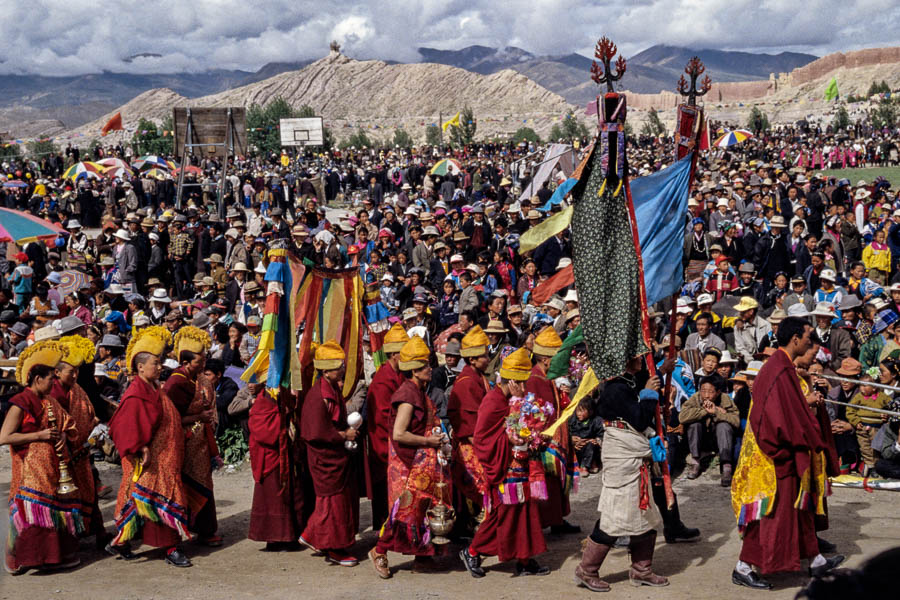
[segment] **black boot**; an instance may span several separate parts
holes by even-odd
[[[699,541],[700,533],[699,529],[686,527],[680,518],[680,514],[676,496],[672,509],[668,509],[664,487],[661,483],[658,485],[654,484],[651,486],[654,500],[662,516],[664,527],[664,536],[666,543],[687,543]]]

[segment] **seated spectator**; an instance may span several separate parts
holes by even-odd
[[[685,350],[697,349],[704,353],[708,348],[714,348],[720,351],[724,351],[726,347],[725,343],[722,339],[712,332],[713,318],[711,314],[703,312],[695,319],[696,332],[689,334],[685,342]]]
[[[882,426],[880,451],[881,457],[875,464],[875,472],[882,477],[893,479],[900,479],[900,442],[898,442],[898,431],[900,431],[900,416],[891,416],[886,424]],[[900,412],[900,399],[894,399],[885,407],[889,410]]]
[[[727,487],[731,486],[733,467],[733,456],[732,451],[735,433],[740,425],[740,416],[737,407],[724,392],[724,380],[717,374],[701,378],[699,390],[683,404],[679,416],[680,422],[685,426],[689,449],[693,462],[686,475],[688,479],[695,479],[700,476],[701,468],[702,450],[712,447],[717,449],[722,470],[721,486]]]

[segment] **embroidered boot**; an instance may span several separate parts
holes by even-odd
[[[609,584],[601,579],[598,572],[611,548],[610,546],[599,544],[587,537],[583,552],[582,561],[575,569],[575,578],[576,584],[580,587],[584,587],[595,592],[605,592],[610,590]]]
[[[669,585],[667,578],[654,574],[651,568],[657,531],[652,530],[642,535],[631,537],[631,544],[629,545],[632,561],[629,577],[631,584],[638,587],[645,585],[656,587],[660,587]]]

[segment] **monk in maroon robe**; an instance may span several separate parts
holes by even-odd
[[[550,569],[538,565],[533,557],[547,550],[543,534],[537,501],[530,498],[529,485],[525,485],[521,498],[511,498],[507,495],[506,501],[515,503],[504,503],[498,486],[515,478],[511,469],[520,467],[528,458],[521,457],[514,462],[514,445],[506,430],[506,419],[509,414],[509,397],[524,395],[524,379],[528,377],[528,359],[526,350],[521,349],[507,356],[501,369],[501,383],[483,397],[474,431],[474,448],[483,468],[489,491],[490,502],[485,520],[480,525],[469,547],[461,550],[459,555],[471,575],[477,578],[485,576],[480,557],[494,555],[501,561],[517,560],[516,574],[547,575]],[[517,359],[521,362],[521,369],[515,369]]]
[[[287,430],[277,404],[266,389],[261,389],[251,405],[249,412],[249,452],[253,477],[255,482],[248,537],[253,540],[267,542],[266,551],[287,551],[295,549],[298,545],[297,540],[302,530],[303,500],[302,490],[299,479],[293,471],[296,458],[292,451],[293,445],[289,443]]]
[[[304,399],[301,416],[301,436],[306,445],[308,466],[316,497],[315,508],[300,538],[300,542],[314,550],[324,552],[328,561],[345,566],[355,566],[359,562],[347,550],[354,544],[359,522],[359,503],[350,454],[344,443],[355,436],[356,431],[348,427],[346,409],[338,386],[343,379],[343,363],[341,358],[341,366],[320,371],[320,375]],[[318,363],[321,346],[316,352]]]
[[[489,360],[486,353],[478,357],[466,358],[469,363],[464,367],[454,383],[447,406],[447,416],[453,429],[453,442],[454,460],[452,469],[454,486],[454,491],[458,493],[460,499],[468,500],[469,506],[465,507],[474,518],[480,512],[486,487],[484,473],[472,443],[480,404],[490,388],[482,370],[487,367]],[[458,507],[463,508],[463,502],[457,502]]]
[[[369,495],[371,502],[374,529],[379,529],[388,516],[387,467],[388,459],[388,445],[391,434],[391,399],[394,393],[405,380],[397,368],[399,352],[389,353],[388,361],[383,364],[374,375],[367,393],[367,448],[370,483]]]
[[[540,503],[540,510],[542,527],[551,527],[552,533],[577,533],[580,528],[567,522],[564,518],[571,512],[568,493],[563,482],[570,471],[575,470],[576,459],[574,455],[567,425],[564,423],[555,433],[545,452],[551,452],[552,460],[557,466],[558,473],[547,473],[546,481],[548,494],[548,500]],[[527,393],[533,393],[535,397],[553,404],[557,415],[566,407],[561,404],[558,392],[552,381],[547,379],[546,370],[549,366],[549,359],[546,359],[546,365],[535,364],[525,385]],[[546,358],[535,355],[536,360],[541,361]]]
[[[798,318],[787,318],[779,326],[778,336],[779,349],[764,364],[754,383],[753,403],[747,420],[758,448],[774,465],[775,482],[774,503],[769,512],[749,520],[743,531],[743,544],[739,560],[732,577],[733,583],[757,589],[770,589],[771,585],[750,568],[755,565],[761,574],[801,570],[803,560],[810,559],[810,568],[814,575],[824,574],[842,562],[845,557],[838,555],[827,559],[820,554],[816,534],[817,498],[824,498],[826,491],[815,486],[824,486],[825,446],[817,421],[804,396],[793,360],[807,352],[811,344],[811,325]],[[733,494],[757,481],[755,474],[741,475],[740,470],[733,483]],[[804,479],[809,482],[806,489],[801,488]]]

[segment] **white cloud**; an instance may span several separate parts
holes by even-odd
[[[421,0],[413,3],[387,0],[377,3],[361,3],[357,0],[335,0],[325,3],[308,0],[160,0],[156,2],[123,1],[98,8],[94,0],[1,0],[0,73],[37,73],[47,75],[71,75],[102,71],[143,72],[201,71],[211,68],[237,68],[254,71],[269,61],[292,61],[324,57],[333,38],[341,42],[349,56],[414,61],[417,46],[457,49],[474,44],[496,47],[517,46],[538,54],[559,54],[578,51],[590,57],[595,40],[604,33],[615,40],[626,57],[657,43],[692,47],[777,52],[785,49],[818,53],[896,44],[896,32],[900,24],[900,5],[894,0],[808,0],[800,5],[782,0],[609,0],[579,4],[561,0]],[[139,53],[158,53],[160,59],[142,58],[127,64],[124,59]]]

